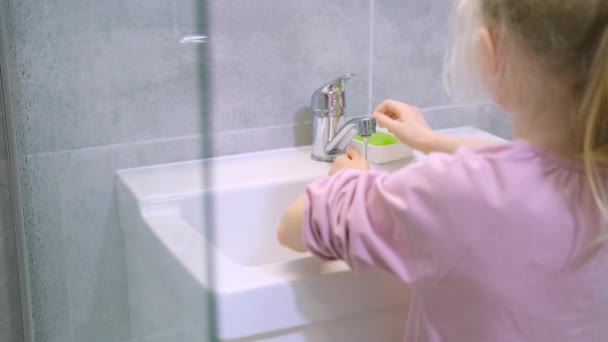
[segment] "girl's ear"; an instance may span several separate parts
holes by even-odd
[[[495,76],[499,71],[498,44],[498,39],[497,35],[492,32],[490,28],[483,26],[477,32],[480,52],[481,56],[481,63],[482,71],[485,77],[491,76]]]

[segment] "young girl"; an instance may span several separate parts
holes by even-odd
[[[462,147],[479,143],[434,134],[416,108],[394,101],[385,101],[372,116],[406,144],[431,154],[424,161],[394,173],[368,172],[367,162],[353,149],[334,163],[331,176],[313,183],[283,217],[279,233],[281,243],[297,251],[309,250],[320,258],[345,260],[355,272],[376,267],[392,273],[415,289],[405,341],[608,341],[608,248],[602,240],[607,236],[608,208],[605,185],[608,180],[608,169],[601,164],[608,161],[608,0],[458,0],[457,40],[451,65],[463,69],[460,59],[472,64],[487,94],[503,109],[513,114],[516,143],[490,147]]]

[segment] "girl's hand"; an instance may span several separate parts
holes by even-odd
[[[332,168],[329,173],[330,176],[345,168],[350,169],[369,170],[369,165],[367,161],[361,153],[354,147],[349,145],[347,148],[346,154],[342,155],[335,160]]]
[[[425,152],[436,138],[436,134],[427,123],[419,109],[404,103],[392,100],[387,100],[377,107],[373,115],[380,127],[386,128],[393,134],[403,143],[417,150]]]

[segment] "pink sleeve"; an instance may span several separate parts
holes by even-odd
[[[431,155],[424,162],[408,167],[393,174],[345,170],[334,176],[325,178],[308,186],[306,190],[307,206],[303,221],[303,234],[308,247],[318,257],[328,260],[342,259],[357,272],[369,267],[382,269],[394,274],[404,281],[413,285],[438,279],[456,264],[478,232],[470,222],[476,210],[480,210],[475,194],[475,184],[484,178],[484,172],[491,172],[491,167],[471,154],[462,153],[454,156],[441,154]]]

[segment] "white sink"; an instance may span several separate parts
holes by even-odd
[[[369,341],[372,335],[378,341],[400,341],[409,299],[408,289],[391,276],[378,272],[354,275],[343,262],[321,263],[308,254],[298,254],[281,247],[276,241],[276,229],[283,210],[303,191],[306,184],[327,174],[331,165],[310,160],[310,147],[298,148],[117,171],[117,192],[122,226],[126,235],[129,270],[129,288],[132,328],[135,335],[162,334],[172,331],[194,329],[204,336],[205,294],[210,293],[214,301],[218,339],[225,341]],[[470,127],[449,130],[451,134],[499,139]],[[391,171],[421,158],[422,154],[416,153],[416,158],[378,167]],[[201,335],[191,339],[201,341]]]

